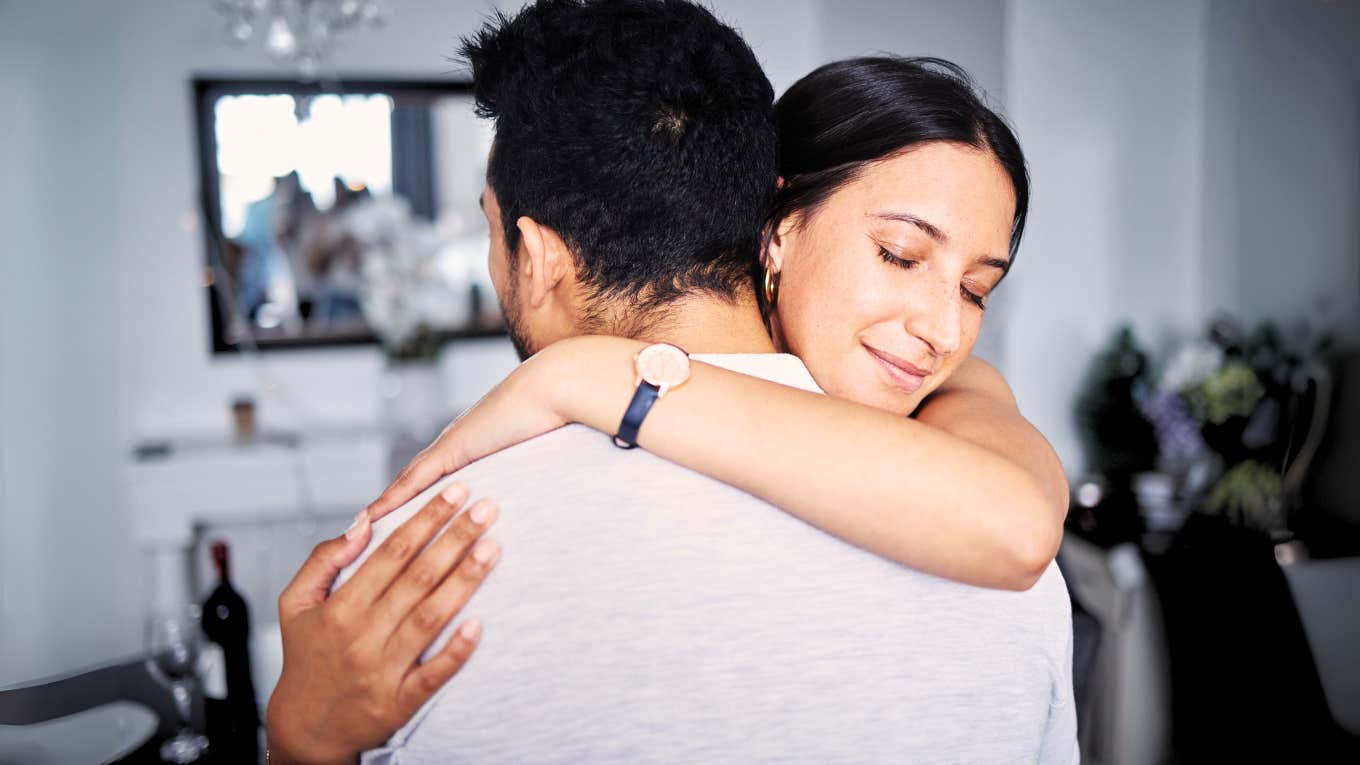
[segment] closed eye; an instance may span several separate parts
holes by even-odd
[[[918,263],[917,261],[900,258],[892,253],[887,249],[879,246],[879,254],[883,261],[889,264],[908,270],[914,268]]]
[[[965,300],[971,302],[984,311],[986,308],[986,296],[975,293],[969,290],[965,287],[961,286],[961,293]]]
[[[891,265],[910,271],[920,263],[915,260],[900,258],[884,247],[879,246],[879,254],[882,260]],[[986,310],[986,296],[975,293],[961,285],[960,288],[962,297],[982,310]]]

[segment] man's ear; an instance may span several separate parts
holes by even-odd
[[[520,233],[523,251],[519,260],[519,267],[528,286],[529,305],[536,308],[541,306],[572,270],[572,256],[565,242],[555,230],[538,222],[527,216],[521,216],[515,223]]]

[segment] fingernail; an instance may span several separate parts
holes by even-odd
[[[466,488],[460,483],[455,482],[451,484],[441,492],[441,496],[444,501],[450,504],[459,504],[466,496]]]
[[[489,523],[493,517],[496,509],[492,503],[486,502],[479,502],[470,509],[469,516],[472,521],[479,525],[485,525]]]
[[[489,540],[481,540],[474,548],[472,554],[475,561],[484,565],[490,563],[495,556],[497,548],[496,542]]]
[[[359,536],[368,521],[368,514],[366,509],[356,514],[354,521],[346,531],[344,536],[349,540],[353,540]]]
[[[460,637],[464,640],[470,642],[475,641],[479,636],[481,632],[481,625],[476,619],[466,621],[459,627],[458,632]]]

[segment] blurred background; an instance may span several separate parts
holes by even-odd
[[[449,56],[495,5],[481,0],[128,0],[124,2],[0,0],[0,688],[28,687],[28,696],[0,693],[0,763],[110,758],[176,740],[188,751],[239,673],[234,637],[204,641],[193,624],[208,612],[225,614],[218,637],[237,628],[239,607],[217,588],[223,566],[250,609],[251,685],[262,702],[278,673],[274,599],[314,542],[338,532],[438,427],[474,401],[515,364],[485,272],[485,225],[476,207],[490,132],[472,116],[465,74]],[[824,61],[877,52],[938,56],[960,63],[1017,130],[1033,175],[1033,206],[1017,266],[991,302],[979,353],[1003,370],[1027,415],[1060,451],[1075,492],[1062,562],[1073,592],[1082,745],[1089,762],[1199,762],[1252,754],[1315,762],[1355,748],[1360,732],[1360,359],[1360,4],[1344,0],[1193,0],[1114,3],[1065,0],[714,0],[711,7],[750,41],[778,92]],[[182,703],[108,704],[135,688]],[[52,735],[53,726],[84,719],[84,733]],[[239,707],[216,717],[250,729]]]

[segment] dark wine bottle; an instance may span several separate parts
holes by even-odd
[[[223,654],[227,695],[225,701],[211,704],[207,710],[209,735],[214,752],[228,756],[230,762],[256,762],[258,758],[258,730],[260,723],[257,701],[252,677],[248,643],[249,637],[249,616],[246,601],[231,585],[229,554],[227,543],[219,541],[212,544],[212,555],[219,583],[203,602],[201,622],[203,631],[209,640],[221,646]]]

